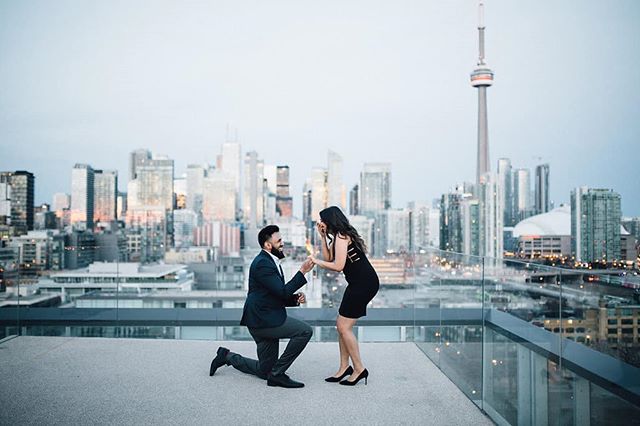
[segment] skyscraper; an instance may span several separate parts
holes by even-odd
[[[166,251],[173,246],[173,234],[174,161],[166,157],[160,156],[154,156],[151,160],[147,160],[136,168],[136,179],[130,181],[128,185],[127,212],[127,229],[130,242],[137,239],[140,241],[139,248],[132,253],[132,259],[144,262],[156,261],[163,258]]]
[[[549,164],[544,164],[536,166],[535,187],[535,210],[536,214],[546,213],[550,210],[549,193]]]
[[[487,172],[481,177],[480,190],[480,201],[481,205],[480,218],[482,237],[481,255],[496,259],[503,258],[504,226],[504,191],[501,185],[501,180],[496,173]]]
[[[577,261],[588,262],[601,261],[610,262],[621,259],[621,196],[610,189],[596,189],[585,187],[579,187],[571,192],[571,224],[572,250]]]
[[[440,249],[459,253],[463,252],[464,245],[463,243],[461,205],[463,198],[463,194],[457,191],[443,194],[440,203],[440,236],[439,241]]]
[[[117,220],[117,192],[118,178],[117,171],[111,170],[94,170],[94,222],[110,222]]]
[[[252,151],[245,154],[244,187],[243,213],[245,222],[249,229],[262,227],[264,221],[264,164],[263,160],[259,160],[257,152]]]
[[[3,197],[6,199],[8,193],[10,193],[10,207],[11,226],[13,229],[14,235],[18,236],[23,235],[34,228],[34,195],[35,177],[31,172],[25,171],[17,171],[13,172],[4,172],[0,173],[0,183],[5,183],[5,189],[4,194],[0,194],[0,198]],[[6,186],[10,186],[10,192]]]
[[[514,190],[513,197],[514,195],[513,206],[513,218],[516,223],[523,220],[532,215],[531,203],[530,202],[531,194],[530,173],[530,169],[516,169],[514,173],[514,184],[513,188]]]
[[[513,174],[511,160],[507,158],[500,158],[498,161],[498,176],[501,185],[504,190],[504,226],[514,226],[513,211],[514,196],[513,183]]]
[[[289,166],[285,165],[277,166],[277,181],[276,204],[276,209],[279,216],[284,217],[291,217],[293,212],[293,203],[292,198],[290,195],[290,173]]]
[[[341,156],[333,151],[329,150],[327,160],[327,204],[330,206],[337,206],[344,211],[346,207],[346,194],[345,187],[343,183],[343,160]]]
[[[365,163],[360,176],[359,199],[359,213],[368,217],[375,218],[376,215],[391,207],[391,163]]]
[[[53,196],[52,211],[56,212],[61,211],[65,209],[70,209],[70,196],[65,193],[55,193]]]
[[[75,228],[80,230],[93,229],[94,215],[94,170],[90,165],[84,164],[76,164],[72,170],[71,195],[71,223]]]
[[[145,149],[139,149],[130,153],[129,164],[129,180],[137,179],[137,170],[138,166],[142,165],[147,161],[152,159],[152,155],[150,151]]]
[[[494,76],[493,71],[489,68],[485,62],[484,39],[484,32],[485,28],[484,23],[484,6],[482,1],[480,1],[479,8],[479,22],[478,26],[479,38],[479,57],[477,67],[470,76],[472,86],[478,89],[478,131],[477,154],[477,166],[476,183],[479,183],[482,175],[490,170],[489,153],[486,90],[492,85]]]

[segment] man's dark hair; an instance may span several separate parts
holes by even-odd
[[[275,225],[268,225],[259,231],[258,236],[258,241],[261,248],[263,248],[264,243],[271,238],[271,236],[275,233],[279,232],[279,227]]]

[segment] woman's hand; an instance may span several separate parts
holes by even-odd
[[[326,235],[326,226],[324,223],[320,222],[318,222],[316,226],[317,226],[317,230],[320,235],[320,236],[325,237]]]

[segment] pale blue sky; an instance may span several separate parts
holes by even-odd
[[[477,59],[477,1],[215,1],[205,2],[161,1],[0,1],[0,170],[28,169],[36,174],[36,202],[50,202],[53,192],[69,192],[71,168],[77,161],[120,172],[121,190],[126,188],[128,152],[141,147],[175,158],[177,175],[190,163],[216,160],[228,123],[237,128],[244,150],[257,150],[267,163],[291,165],[294,202],[299,213],[301,186],[313,166],[324,166],[328,148],[340,153],[345,161],[345,185],[355,185],[364,161],[392,161],[394,207],[412,200],[432,200],[458,182],[475,179],[477,94],[468,81]],[[535,167],[539,158],[551,164],[551,199],[557,203],[569,201],[569,191],[578,185],[612,188],[622,194],[624,215],[640,215],[640,69],[640,2],[633,0],[518,1],[486,0],[487,61],[496,74],[488,95],[491,166],[494,170],[498,157],[510,157],[515,167]]]

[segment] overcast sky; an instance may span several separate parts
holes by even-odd
[[[477,128],[477,91],[469,85],[469,75],[477,62],[477,0],[368,1],[117,1],[0,1],[0,170],[31,170],[36,176],[36,202],[50,202],[53,192],[70,192],[71,169],[76,162],[90,163],[94,168],[119,170],[120,190],[126,190],[128,152],[141,147],[176,159],[176,176],[184,172],[188,163],[214,162],[225,139],[227,123],[236,128],[244,151],[257,150],[267,164],[289,164],[296,212],[300,212],[302,184],[314,166],[325,166],[328,148],[343,155],[345,185],[356,184],[363,162],[391,161],[394,207],[402,207],[410,200],[431,200],[460,182],[475,180]],[[533,167],[540,162],[551,163],[551,200],[568,203],[570,190],[579,185],[612,188],[621,194],[624,215],[640,215],[640,0],[546,0],[530,1],[486,0],[486,60],[495,72],[495,85],[488,90],[489,141],[492,170],[499,157],[511,157],[514,167]]]

